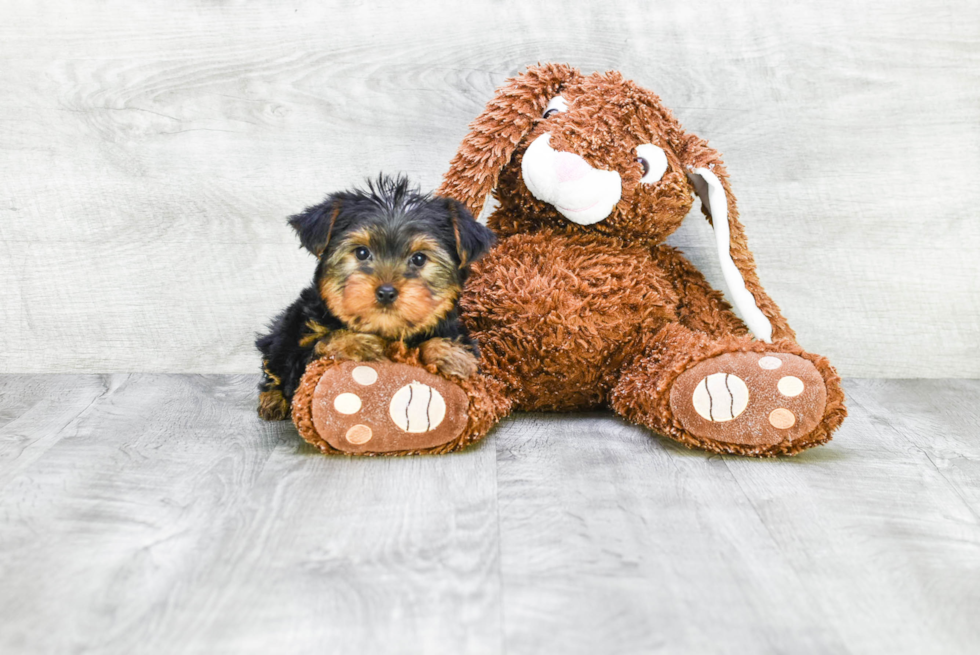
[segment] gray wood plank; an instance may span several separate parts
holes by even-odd
[[[980,65],[980,7],[969,0],[878,3],[831,1],[810,6],[778,2],[654,5],[637,0],[570,8],[554,0],[462,4],[441,0],[401,4],[311,0],[235,4],[151,0],[139,3],[54,0],[46,3],[6,2],[0,34],[0,372],[116,371],[251,372],[257,367],[251,337],[308,280],[314,266],[284,226],[284,216],[382,169],[407,172],[434,188],[467,128],[499,83],[533,61],[567,61],[587,71],[617,69],[659,93],[685,125],[724,152],[763,281],[811,350],[827,354],[849,376],[980,377],[980,225],[971,213],[980,203]],[[716,283],[720,279],[705,224],[696,213],[675,239]]]
[[[975,619],[980,607],[980,495],[978,491],[980,447],[976,398],[980,398],[978,381],[899,381],[851,380],[846,386],[851,414],[832,449],[815,452],[784,467],[756,467],[750,462],[731,459],[726,463],[761,516],[780,551],[800,555],[793,566],[814,597],[818,598],[829,620],[850,647],[857,652],[908,652],[969,653],[980,644],[980,626]]]
[[[638,652],[759,653],[972,653],[980,641],[980,628],[974,619],[980,609],[980,529],[977,513],[978,409],[980,382],[853,381],[846,383],[853,412],[832,444],[789,460],[765,461],[713,456],[687,451],[604,416],[554,417],[533,415],[506,424],[497,433],[506,650],[513,653],[634,653]]]
[[[980,391],[975,380],[938,380],[934,381],[914,380],[863,380],[859,383],[871,388],[873,392],[859,398],[861,411],[884,423],[925,455],[938,474],[942,476],[952,491],[961,497],[965,505],[972,509],[975,515],[980,516],[980,459],[977,455],[978,442],[980,442],[980,412],[977,408]]]
[[[1,651],[10,653],[131,652],[138,650],[168,606],[170,594],[196,581],[217,528],[240,503],[280,438],[278,432],[259,426],[253,411],[255,377],[132,376],[116,375],[107,378],[107,391],[62,431],[61,438],[31,465],[8,478],[0,502],[0,579]]]
[[[110,376],[109,389],[42,458],[10,480],[0,502],[0,603],[2,652],[199,653],[365,653],[499,653],[499,568],[497,559],[494,449],[485,447],[448,457],[359,460],[325,457],[303,443],[289,424],[263,424],[254,415],[256,377]]]
[[[847,380],[851,416],[833,443],[795,458],[769,461],[713,456],[685,449],[607,415],[520,415],[506,421],[479,447],[452,456],[396,459],[326,458],[304,445],[288,424],[264,424],[253,415],[255,376],[114,375],[110,376],[0,376],[0,435],[17,433],[27,446],[0,463],[0,652],[199,653],[541,653],[923,653],[972,653],[979,642],[980,564],[980,381]],[[64,425],[45,419],[63,410]]]
[[[822,609],[806,591],[791,564],[773,543],[763,522],[721,458],[686,451],[606,415],[571,417],[532,416],[509,424],[498,432],[502,564],[504,571],[507,652],[619,653],[658,652],[740,653],[745,652],[846,652],[832,626],[825,626]]]
[[[0,375],[0,430],[8,424],[32,412],[37,412],[36,419],[50,412],[50,408],[37,410],[39,403],[52,403],[56,405],[74,396],[83,396],[90,400],[95,397],[89,389],[97,387],[101,388],[99,376],[63,375]]]
[[[445,457],[374,459],[329,458],[289,440],[274,452],[234,526],[221,536],[221,552],[203,577],[179,599],[180,612],[163,618],[155,645],[162,649],[175,634],[177,647],[196,653],[330,652],[335,653],[500,653],[500,595],[493,446]]]
[[[100,376],[35,375],[31,376],[0,376],[0,493],[8,481],[14,478],[18,472],[27,468],[65,435],[67,429],[107,391],[105,379]]]

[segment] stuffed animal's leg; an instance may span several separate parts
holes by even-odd
[[[839,377],[826,359],[806,352],[791,340],[778,340],[773,343],[754,341],[744,336],[712,337],[677,324],[670,324],[659,332],[644,355],[625,368],[610,395],[610,406],[621,415],[687,445],[717,452],[757,456],[793,454],[827,441],[846,415]]]
[[[503,386],[491,377],[476,373],[464,377],[445,373],[439,366],[440,360],[426,364],[418,350],[396,349],[389,354],[392,361],[355,362],[319,359],[309,365],[293,398],[292,409],[293,419],[302,437],[324,452],[363,455],[399,455],[453,452],[479,440],[510,410],[511,404],[503,391]]]

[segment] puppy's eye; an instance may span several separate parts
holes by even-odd
[[[653,184],[661,180],[668,167],[668,161],[665,152],[660,148],[652,144],[643,144],[636,148],[637,161],[641,164],[642,170],[641,182],[647,184]]]
[[[354,253],[356,258],[361,261],[365,261],[370,258],[371,254],[369,249],[362,246],[355,249]]]
[[[543,114],[543,118],[546,119],[558,113],[567,111],[567,104],[563,97],[559,95],[550,100]]]
[[[419,252],[413,254],[410,260],[413,265],[417,267],[422,267],[426,262],[428,258],[424,253]]]

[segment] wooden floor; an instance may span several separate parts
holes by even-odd
[[[327,458],[301,443],[290,423],[263,424],[253,416],[253,376],[0,376],[0,653],[587,653],[980,653],[980,381],[847,381],[851,415],[832,444],[791,459],[759,461],[692,452],[604,414],[520,416],[504,423],[482,444],[459,455],[397,459]]]

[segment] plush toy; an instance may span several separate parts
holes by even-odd
[[[839,377],[825,358],[802,350],[787,322],[759,282],[723,162],[702,138],[686,133],[656,95],[613,72],[585,76],[567,65],[534,66],[499,88],[462,143],[438,193],[459,200],[477,216],[491,192],[499,204],[487,221],[499,242],[474,268],[461,300],[462,320],[482,348],[481,373],[466,380],[442,376],[433,368],[421,372],[417,353],[394,345],[388,361],[360,364],[373,370],[366,377],[385,381],[370,398],[371,409],[362,424],[375,432],[382,423],[392,445],[344,442],[359,418],[338,413],[334,398],[345,384],[356,392],[354,363],[313,362],[293,403],[294,418],[303,436],[327,450],[363,453],[439,452],[457,449],[483,436],[495,422],[512,411],[572,411],[604,407],[686,445],[717,452],[757,456],[791,455],[829,440],[846,415]],[[713,228],[720,263],[733,308],[677,250],[663,243],[690,211],[696,193]]]

